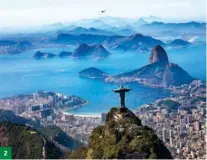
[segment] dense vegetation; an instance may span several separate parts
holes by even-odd
[[[24,124],[28,122],[29,121],[21,117],[16,116],[12,111],[11,111],[0,109],[0,122],[7,121],[9,121],[13,123],[20,124]]]
[[[22,117],[18,116],[15,115],[14,112],[7,110],[0,109],[0,122],[7,121],[11,122],[11,123],[23,125],[27,125],[33,128],[35,128],[39,127],[39,120],[35,119],[37,120],[26,119]]]
[[[7,122],[5,122],[0,124],[0,128],[4,128],[3,129],[5,133],[1,138],[8,138],[8,142],[7,146],[11,146],[12,148],[12,154],[13,152],[12,158],[20,159],[21,158],[27,159],[30,158],[36,159],[37,158],[42,158],[42,151],[43,141],[41,137],[35,132],[29,129],[28,127],[19,125],[15,125],[11,123]]]
[[[125,112],[119,110],[121,109],[113,108],[107,115],[106,124],[98,127],[94,129],[89,139],[89,144],[87,148],[81,148],[77,150],[72,152],[69,156],[69,158],[77,159],[81,159],[85,158],[90,159],[117,159],[115,158],[122,159],[149,159],[147,158],[154,159],[168,159],[172,158],[170,153],[164,145],[162,141],[157,137],[153,130],[145,126],[141,126],[141,122],[134,114],[134,113],[127,109]]]
[[[179,102],[171,100],[172,99],[168,99],[160,101],[158,105],[161,106],[167,107],[167,109],[169,112],[173,111],[178,110],[178,108],[181,104]]]
[[[4,119],[1,119],[0,128],[0,146],[12,146],[13,150],[13,158],[24,159],[28,158],[32,159],[36,159],[43,158],[43,147],[44,149],[46,158],[60,158],[66,155],[66,158],[77,159],[110,159],[114,158],[123,159],[135,159],[150,158],[157,159],[163,158],[167,159],[172,158],[170,153],[164,145],[162,141],[157,137],[153,130],[145,126],[141,126],[141,122],[134,114],[134,113],[127,109],[124,111],[113,107],[107,115],[105,125],[101,125],[94,129],[89,139],[89,143],[88,147],[81,147],[74,151],[65,153],[65,155],[61,152],[59,148],[55,146],[51,139],[68,148],[74,149],[82,145],[65,134],[61,129],[55,126],[49,126],[37,129],[38,131],[24,125],[19,125],[11,123],[7,121],[2,122],[7,116],[6,120],[10,120],[9,116],[16,118],[13,114],[9,112],[1,111],[0,114],[3,115]],[[172,102],[167,101],[162,104],[171,104]]]
[[[5,110],[1,110],[0,108],[0,122],[7,121],[14,123],[12,124],[17,124],[26,125],[36,129],[37,130],[48,139],[51,139],[55,141],[61,145],[69,149],[74,149],[79,147],[83,144],[69,136],[63,131],[58,127],[53,125],[52,125],[41,127],[38,125],[39,123],[37,119],[36,120],[32,120],[26,119],[22,117],[17,116],[11,111]]]
[[[24,125],[19,125],[11,123],[7,121],[0,123],[0,145],[3,146],[11,146],[12,148],[12,158],[15,159],[37,159],[44,158],[43,155],[47,158],[61,158],[63,154],[62,153],[59,148],[56,147],[53,143],[49,141],[38,132]],[[44,155],[43,148],[45,149],[45,153]]]
[[[50,139],[52,138],[53,140],[66,147],[66,148],[73,149],[77,148],[78,147],[82,146],[82,144],[78,141],[70,137],[58,127],[53,125],[49,125],[51,126],[42,127],[38,129],[41,133],[42,134],[49,138]]]

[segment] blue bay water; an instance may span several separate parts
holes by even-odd
[[[135,69],[147,64],[148,62],[149,53],[144,53],[126,52],[124,53],[111,51],[112,55],[108,58],[104,60],[98,61],[91,59],[78,59],[64,58],[62,59],[58,58],[43,60],[36,60],[32,58],[33,54],[38,50],[32,50],[21,54],[15,55],[0,55],[0,98],[7,97],[19,94],[31,93],[39,90],[59,92],[68,95],[74,95],[81,96],[90,103],[71,112],[78,114],[83,114],[100,113],[108,111],[111,107],[115,107],[119,106],[119,96],[110,90],[120,87],[118,85],[105,83],[101,81],[82,78],[78,76],[78,72],[88,67],[97,67],[111,74],[117,74]],[[178,49],[167,49],[168,56],[170,61],[178,64],[191,74],[193,77],[201,79],[205,81],[206,77],[206,53],[205,55],[206,45],[197,45],[188,48]],[[127,107],[133,110],[139,106],[144,104],[153,102],[154,100],[168,96],[170,94],[165,90],[145,87],[138,84],[126,84],[125,86],[134,89],[127,94]],[[68,47],[64,48],[51,48],[37,49],[43,52],[49,52],[57,54],[63,50],[68,51],[73,50],[73,47]]]

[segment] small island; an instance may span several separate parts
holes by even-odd
[[[111,53],[104,48],[103,45],[88,45],[84,43],[84,44],[79,45],[73,52],[65,51],[60,52],[59,55],[58,55],[51,53],[46,53],[38,51],[33,55],[33,59],[34,58],[38,60],[39,59],[48,59],[53,58],[57,56],[60,58],[68,57],[77,58],[94,58],[98,60],[103,59],[109,56]]]
[[[83,57],[81,58],[86,57],[93,57],[98,59],[102,59],[108,57],[111,53],[106,50],[103,46],[104,45],[92,45],[90,46],[84,43],[85,44],[81,44],[78,48],[73,51],[72,56],[73,57],[79,58]]]
[[[34,57],[36,59],[45,59],[54,58],[56,55],[52,53],[46,53],[38,51],[34,54],[33,58]]]
[[[190,45],[191,45],[191,43],[187,41],[180,39],[176,39],[172,41],[167,45],[171,47],[178,48],[186,47]]]
[[[72,55],[72,52],[63,51],[59,53],[59,57],[61,58],[68,57]]]
[[[167,88],[171,86],[178,86],[186,84],[190,84],[195,79],[179,66],[177,64],[171,63],[169,62],[167,54],[163,47],[159,45],[152,47],[151,53],[149,57],[149,64],[146,65],[140,68],[133,71],[128,72],[116,75],[110,75],[100,69],[91,67],[86,69],[79,72],[79,75],[89,78],[96,79],[101,79],[106,82],[115,83],[119,84],[122,83],[132,83],[136,82],[147,86],[154,87],[159,87],[163,88],[163,87]]]
[[[79,76],[88,78],[97,79],[104,79],[109,75],[107,73],[99,69],[94,67],[90,67],[90,68],[85,69],[79,72]]]

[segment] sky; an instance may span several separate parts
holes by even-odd
[[[33,25],[48,24],[62,22],[68,22],[82,19],[87,18],[94,18],[104,16],[106,16],[136,18],[150,16],[155,16],[175,21],[177,20],[192,21],[190,20],[201,21],[205,21],[206,13],[206,0],[0,0],[0,26],[10,26]],[[101,12],[101,10],[107,10],[103,15]]]

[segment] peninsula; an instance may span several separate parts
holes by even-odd
[[[102,77],[102,78],[105,82],[116,83],[132,83],[136,82],[147,86],[156,87],[164,87],[166,88],[170,86],[178,86],[186,84],[189,84],[195,79],[190,75],[178,65],[173,63],[170,63],[166,52],[163,47],[159,45],[152,47],[151,53],[149,59],[149,64],[146,65],[138,69],[128,72],[116,75],[110,75],[105,73],[106,77]],[[86,72],[90,70],[85,70],[84,73],[86,75],[90,75],[89,71],[88,73]],[[88,76],[86,77],[90,78],[92,77]],[[78,73],[82,73],[82,71]],[[97,67],[96,70],[98,70]]]
[[[41,118],[47,118],[47,116],[49,116],[53,115],[54,111],[70,109],[75,108],[78,106],[81,106],[87,103],[87,101],[80,97],[76,96],[66,96],[62,94],[53,92],[47,92],[40,91],[30,94],[19,95],[11,97],[5,98],[0,99],[0,109],[10,110],[14,112],[15,114],[19,115],[19,114],[23,116],[24,117],[31,117],[35,116]]]

